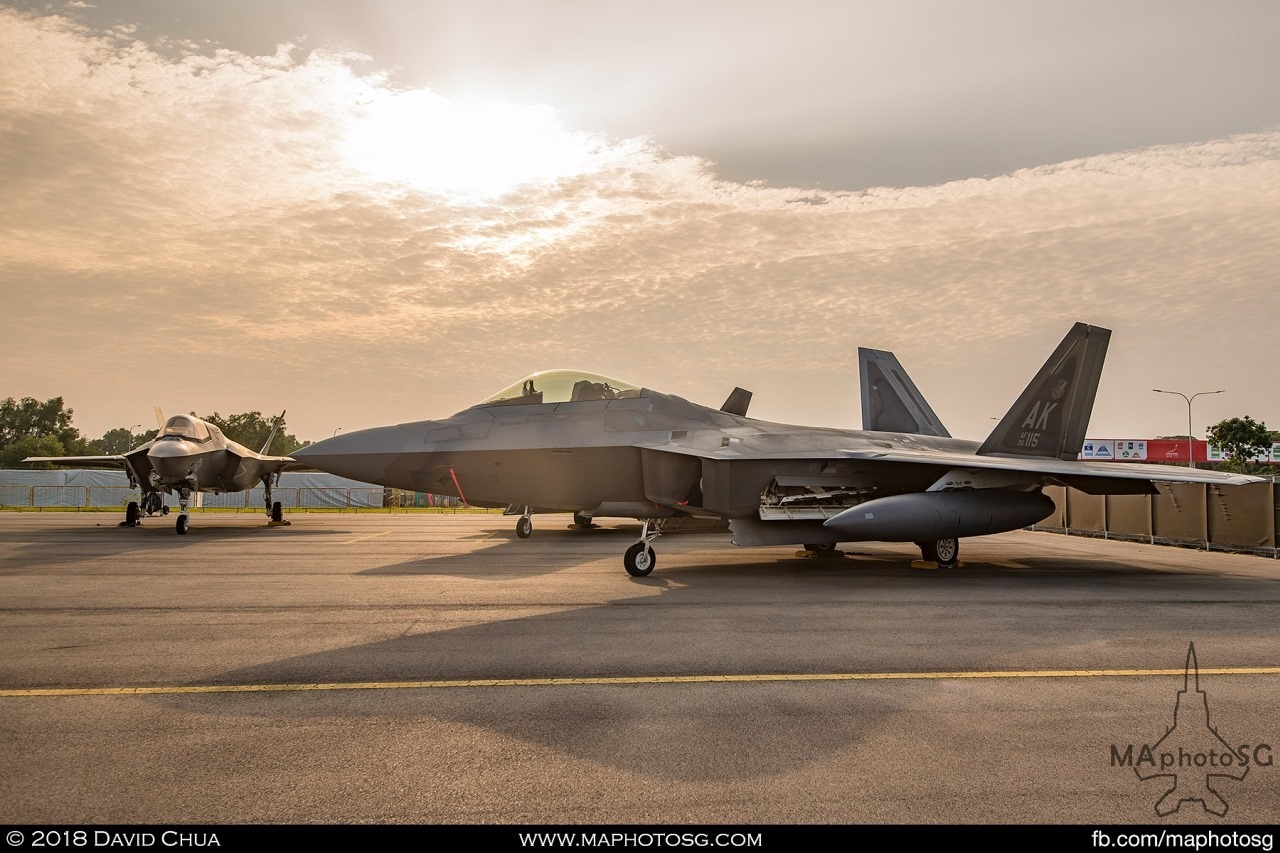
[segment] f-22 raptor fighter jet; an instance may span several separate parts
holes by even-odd
[[[890,352],[863,350],[864,427],[861,431],[770,423],[745,417],[748,394],[738,388],[720,410],[592,374],[555,370],[534,374],[450,418],[356,431],[321,441],[295,453],[296,458],[330,473],[387,486],[456,496],[476,506],[523,506],[516,533],[529,536],[533,512],[573,511],[577,524],[588,527],[592,516],[632,517],[642,522],[639,540],[626,551],[624,566],[633,577],[649,575],[657,561],[651,544],[671,517],[696,516],[727,520],[736,545],[800,544],[819,553],[847,541],[901,541],[917,543],[924,559],[945,567],[957,566],[960,538],[1015,530],[1049,517],[1056,505],[1041,490],[1051,484],[1071,486],[1091,494],[1151,494],[1154,482],[1248,483],[1255,478],[1197,469],[1130,463],[1079,461],[1111,331],[1077,322],[991,434],[981,443],[951,438]]]
[[[168,507],[163,505],[161,493],[178,494],[180,511],[175,524],[176,534],[187,534],[190,524],[188,504],[192,494],[246,491],[262,483],[266,513],[273,524],[284,524],[281,503],[272,501],[271,486],[284,470],[304,467],[291,457],[265,455],[284,418],[284,412],[276,419],[261,452],[257,453],[227,438],[216,425],[190,415],[174,415],[167,419],[154,438],[121,455],[57,457],[27,457],[23,462],[48,462],[64,465],[91,466],[117,466],[126,470],[131,488],[141,488],[142,503],[129,501],[122,526],[137,526],[143,514],[168,513]]]

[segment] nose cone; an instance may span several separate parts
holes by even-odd
[[[399,427],[382,427],[342,434],[301,448],[291,453],[292,458],[326,472],[361,482],[388,485],[389,470],[405,451],[405,434]]]
[[[203,461],[196,446],[182,439],[169,439],[156,442],[147,452],[148,459],[157,476],[166,482],[177,483],[192,477]]]

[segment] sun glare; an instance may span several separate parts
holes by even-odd
[[[348,161],[377,181],[407,185],[419,190],[442,195],[454,201],[482,201],[499,197],[522,185],[549,182],[586,171],[600,144],[588,135],[566,131],[556,120],[551,108],[488,103],[469,104],[454,102],[426,90],[377,93],[348,135],[345,146]]]

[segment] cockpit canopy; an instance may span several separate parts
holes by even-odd
[[[174,437],[200,442],[211,440],[211,427],[203,421],[188,415],[174,415],[167,420],[161,432],[161,438]]]
[[[637,386],[597,374],[582,371],[561,369],[544,371],[532,374],[476,404],[478,406],[556,403],[633,398],[640,396],[641,389]]]

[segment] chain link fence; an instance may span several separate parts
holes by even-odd
[[[458,498],[379,487],[273,487],[272,500],[281,502],[284,511],[319,511],[400,510],[423,509],[456,510],[466,508]],[[129,501],[141,501],[140,492],[125,485],[32,485],[0,483],[0,508],[24,510],[124,510]],[[264,489],[257,487],[248,491],[216,494],[203,493],[191,500],[189,510],[206,510],[264,512]],[[179,502],[174,495],[162,495],[164,505],[176,510]]]

